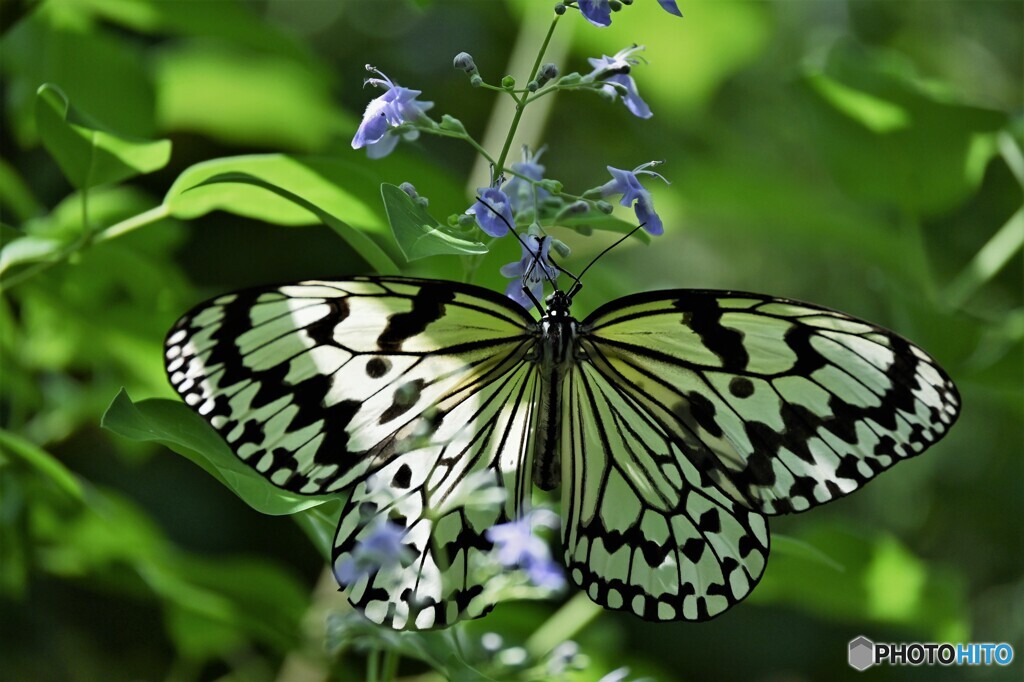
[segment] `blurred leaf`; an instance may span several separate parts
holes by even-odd
[[[42,476],[70,498],[80,502],[84,501],[81,485],[76,477],[60,462],[40,447],[20,436],[0,428],[0,452],[6,457],[24,464]],[[0,459],[0,469],[4,464]]]
[[[115,398],[102,418],[102,426],[123,437],[133,440],[159,442],[191,460],[217,479],[255,510],[270,515],[285,515],[313,507],[337,497],[333,496],[318,497],[301,495],[276,487],[239,459],[210,425],[181,402],[163,399],[149,399],[134,404],[123,389]]]
[[[62,0],[62,5],[91,18],[101,19],[145,33],[159,35],[172,34],[222,38],[230,43],[298,58],[311,59],[308,51],[297,40],[263,20],[253,7],[234,0],[219,0],[215,2],[168,2],[164,0]]]
[[[16,170],[4,159],[0,157],[0,206],[8,208],[17,221],[24,221],[42,211],[42,207],[29,187],[18,174]]]
[[[272,645],[278,651],[288,651],[298,643],[301,632],[300,621],[308,603],[308,594],[293,577],[275,566],[256,559],[220,558],[211,559],[182,555],[166,565],[149,568],[143,573],[147,581],[157,592],[170,599],[166,613],[170,631],[180,652],[194,660],[203,660],[233,649],[247,636]]]
[[[205,179],[192,186],[183,186],[182,178],[190,175],[187,169],[172,188],[165,199],[174,215],[187,215],[197,209],[190,202],[189,192],[193,189],[218,185],[229,187],[225,192],[225,204],[237,200],[229,186],[235,184],[249,185],[260,188],[287,200],[316,217],[340,236],[379,274],[399,274],[399,268],[383,249],[373,240],[361,231],[344,222],[314,203],[285,188],[245,172],[224,172]],[[212,195],[206,194],[205,198],[209,200]],[[212,198],[216,199],[216,193]]]
[[[17,265],[50,260],[63,250],[68,243],[64,240],[54,238],[28,235],[22,236],[5,243],[0,250],[0,274]]]
[[[26,496],[19,476],[15,475],[7,465],[3,448],[0,448],[0,545],[3,549],[3,559],[0,563],[0,597],[19,598],[24,596],[28,582],[29,568],[29,543],[26,519]]]
[[[996,134],[1008,122],[1005,113],[951,102],[925,90],[900,63],[886,58],[883,54],[842,42],[832,49],[823,68],[807,67],[802,86],[809,95],[813,124],[822,154],[845,191],[860,199],[883,202],[916,216],[944,212],[961,203],[978,188],[989,160],[997,153]]]
[[[229,144],[314,151],[321,149],[334,134],[352,124],[341,116],[331,100],[328,79],[304,63],[269,54],[239,50],[230,46],[206,43],[176,43],[159,53],[156,64],[157,118],[161,129],[199,133]]]
[[[0,39],[0,67],[9,85],[6,94],[13,126],[20,142],[25,146],[37,139],[34,116],[36,92],[40,85],[47,82],[59,84],[74,104],[123,135],[145,138],[154,135],[154,97],[143,53],[136,42],[125,40],[97,26],[82,22],[77,14],[59,2],[37,3],[35,9]]]
[[[843,622],[868,621],[905,626],[925,635],[933,641],[957,641],[969,636],[964,585],[953,574],[929,565],[911,553],[891,535],[880,533],[870,535],[852,532],[845,523],[818,522],[803,526],[796,538],[787,538],[788,547],[804,546],[800,550],[774,553],[761,583],[752,593],[750,602],[799,606],[821,617]],[[822,562],[821,555],[829,558]]]
[[[86,189],[96,185],[118,182],[140,174],[152,172],[165,166],[170,159],[171,145],[168,140],[152,141],[130,140],[102,129],[85,115],[75,110],[60,89],[50,83],[38,88],[36,104],[36,121],[39,134],[45,147],[57,162],[64,174],[75,187]]]
[[[459,230],[439,223],[420,205],[401,189],[393,184],[383,183],[380,189],[385,208],[395,238],[401,251],[409,261],[441,254],[479,254],[486,253],[488,249],[483,243],[465,238],[459,234]]]

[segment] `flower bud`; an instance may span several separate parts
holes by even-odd
[[[415,188],[410,182],[404,182],[399,185],[400,189],[404,192],[411,198],[415,199],[419,196]]]
[[[508,75],[503,77],[501,83],[502,88],[507,90],[511,90],[515,88],[516,82],[515,77]]]
[[[595,204],[596,208],[601,212],[605,214],[612,214],[614,207],[609,202],[605,201],[597,201]]]
[[[473,74],[477,73],[477,66],[476,66],[472,56],[466,52],[460,52],[455,57],[453,61],[453,67],[462,70],[468,74]]]
[[[622,3],[618,0],[610,0],[609,3],[610,9],[614,12],[619,12],[622,8]]]
[[[560,16],[564,14],[566,10],[566,6],[560,2],[555,5],[554,10],[556,14]]]
[[[552,63],[545,63],[538,71],[535,81],[532,81],[531,84],[536,83],[537,88],[542,87],[558,75],[558,70],[556,65]]]
[[[483,82],[482,77],[477,74],[473,74],[470,78],[470,83],[472,87],[479,87]]]

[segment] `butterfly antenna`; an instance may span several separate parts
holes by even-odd
[[[575,283],[568,293],[570,299],[582,288],[582,284],[581,280],[587,270],[597,262],[604,255],[630,237],[647,223],[641,223],[600,252],[596,257],[592,259],[588,265],[580,272],[578,277],[574,277]]]
[[[536,265],[540,257],[540,253],[535,253],[525,242],[515,229],[514,225],[509,222],[492,204],[479,195],[476,196],[477,200],[485,206],[505,224],[510,232],[517,240],[525,251],[533,256],[530,266],[523,278],[525,280]],[[526,295],[542,314],[545,309],[543,305],[538,301],[528,287],[524,286],[523,290]],[[548,277],[549,282],[555,287],[555,282],[553,278]],[[546,270],[544,273],[547,276]]]

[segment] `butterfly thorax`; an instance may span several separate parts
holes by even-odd
[[[554,301],[549,298],[549,308],[538,324],[537,349],[536,356],[540,371],[539,396],[533,443],[533,482],[542,490],[551,490],[560,484],[561,463],[558,449],[560,426],[562,383],[575,360],[580,325],[568,312],[568,301]]]

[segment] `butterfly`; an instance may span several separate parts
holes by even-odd
[[[799,512],[847,495],[902,459],[917,455],[944,436],[958,416],[959,396],[950,378],[926,352],[892,332],[842,313],[807,303],[744,292],[680,289],[630,295],[605,304],[578,321],[569,310],[578,286],[551,294],[539,319],[504,295],[471,284],[393,276],[369,276],[250,289],[213,298],[182,317],[166,338],[166,369],[175,391],[219,432],[237,456],[276,486],[302,494],[350,493],[341,514],[332,556],[336,570],[385,518],[396,525],[411,559],[343,583],[351,603],[372,621],[398,629],[427,629],[483,615],[494,606],[472,567],[494,547],[486,535],[490,527],[519,518],[530,508],[531,488],[561,489],[563,561],[569,578],[600,605],[656,621],[710,619],[744,599],[762,578],[769,554],[768,516]],[[504,502],[489,506],[470,503],[481,478],[505,491]]]

